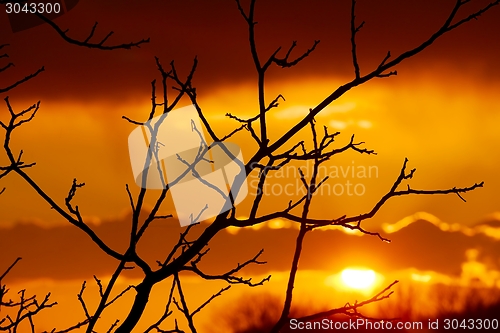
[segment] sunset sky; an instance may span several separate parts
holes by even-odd
[[[500,150],[500,62],[500,7],[493,10],[449,33],[421,53],[397,66],[398,76],[370,81],[346,93],[316,117],[318,129],[327,126],[331,132],[339,131],[338,148],[348,143],[351,135],[378,154],[369,156],[350,151],[334,157],[322,172],[332,177],[313,201],[311,216],[322,219],[367,213],[390,188],[398,176],[405,158],[409,159],[408,169],[418,169],[409,184],[416,189],[440,189],[469,186],[484,181],[484,187],[463,195],[467,203],[454,196],[410,196],[391,199],[374,218],[364,223],[365,228],[383,233],[394,242],[386,245],[374,237],[344,234],[338,230],[316,231],[309,236],[301,263],[304,279],[331,281],[346,267],[362,267],[376,271],[381,288],[393,278],[421,281],[427,275],[442,281],[461,283],[480,275],[486,285],[500,288],[500,207],[498,202]],[[18,112],[39,100],[42,105],[34,120],[15,131],[11,146],[23,152],[23,161],[38,163],[27,172],[61,206],[75,177],[86,184],[74,198],[88,223],[114,247],[125,249],[131,214],[125,184],[137,195],[128,152],[127,139],[134,126],[120,118],[124,115],[142,122],[150,112],[151,80],[161,78],[155,64],[156,55],[166,68],[173,59],[181,76],[187,75],[195,55],[199,63],[193,81],[202,108],[219,136],[224,136],[240,125],[224,116],[228,112],[245,119],[258,114],[256,75],[248,45],[247,27],[234,1],[110,1],[82,0],[70,11],[54,21],[76,39],[85,39],[95,20],[99,22],[96,39],[114,30],[110,45],[151,38],[151,42],[129,50],[99,51],[68,44],[47,24],[13,33],[7,16],[0,7],[0,44],[10,44],[0,51],[10,57],[0,59],[0,68],[12,61],[16,66],[0,73],[0,89],[44,66],[44,73],[5,94]],[[271,68],[266,77],[266,97],[268,102],[281,93],[286,100],[268,114],[270,140],[276,140],[334,90],[354,78],[350,47],[350,1],[259,1],[256,7],[257,49],[264,60],[280,45],[285,50],[297,40],[296,56],[307,50],[316,39],[321,41],[316,50],[299,65],[287,69]],[[69,308],[78,308],[76,297],[81,283],[96,274],[106,279],[117,264],[98,250],[88,237],[62,219],[16,174],[0,179],[0,189],[7,188],[0,198],[0,273],[19,256],[24,258],[10,275],[12,290],[31,286],[36,294],[53,289],[55,299]],[[389,50],[395,56],[423,42],[441,26],[456,1],[358,1],[357,20],[367,22],[356,38],[361,75],[375,69]],[[265,248],[264,259],[270,264],[249,269],[246,274],[261,276],[273,271],[276,276],[268,290],[282,290],[292,255],[297,228],[288,221],[272,221],[261,228],[222,231],[211,246],[210,268],[224,270]],[[286,208],[289,200],[300,196],[301,181],[296,177],[297,163],[270,179],[276,191],[295,183],[293,196],[273,192],[270,186],[261,206],[260,214]],[[153,228],[141,250],[151,264],[169,250],[181,230],[175,218]],[[231,139],[240,145],[246,161],[258,148],[246,130]],[[257,174],[248,177],[250,195],[237,208],[237,216],[248,216]],[[363,195],[331,192],[344,187],[347,181],[363,190]],[[311,149],[310,131],[301,131],[282,151],[303,139]],[[462,18],[488,1],[471,1],[458,17]],[[140,272],[129,272],[121,284],[135,283]],[[191,293],[202,290],[200,283],[187,279]],[[0,109],[0,120],[7,121],[8,111],[4,104]],[[172,206],[166,205],[161,212],[176,214]],[[224,285],[212,285],[208,297]],[[6,165],[5,153],[0,154],[0,165]],[[373,170],[362,177],[359,170]],[[153,194],[147,204],[155,203]]]

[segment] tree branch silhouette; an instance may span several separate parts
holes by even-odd
[[[138,41],[126,43],[111,45],[104,45],[108,40],[115,32],[111,31],[105,35],[102,39],[97,42],[91,42],[94,36],[98,23],[99,22],[95,22],[88,36],[83,40],[79,40],[68,36],[69,29],[63,30],[55,23],[42,14],[37,13],[36,16],[52,27],[62,38],[65,41],[71,44],[83,47],[103,50],[130,49],[134,47],[139,47],[143,44],[150,42],[150,38],[142,39]]]
[[[84,281],[77,297],[85,315],[84,320],[60,332],[67,332],[86,326],[86,332],[91,333],[106,310],[129,291],[135,292],[135,297],[123,319],[115,320],[107,332],[125,333],[133,331],[146,310],[153,287],[169,278],[173,279],[163,315],[145,331],[182,332],[176,321],[173,329],[166,331],[159,327],[173,314],[172,303],[185,318],[190,332],[197,332],[193,317],[235,283],[255,287],[269,281],[270,276],[257,282],[236,275],[245,267],[251,264],[260,265],[266,263],[259,260],[263,250],[252,258],[221,274],[209,274],[202,271],[197,264],[207,255],[211,239],[227,227],[247,227],[280,218],[300,224],[296,241],[282,311],[271,332],[278,333],[289,319],[304,240],[310,230],[328,226],[339,226],[377,237],[384,241],[390,241],[382,235],[363,228],[362,222],[373,217],[390,198],[409,195],[455,194],[464,201],[463,194],[483,186],[483,181],[470,186],[428,190],[411,188],[399,189],[403,182],[412,179],[416,169],[407,171],[408,159],[404,160],[400,173],[386,194],[380,198],[369,212],[352,216],[326,217],[318,219],[310,217],[311,204],[315,194],[328,181],[328,177],[320,178],[318,166],[347,151],[370,155],[377,154],[374,150],[363,147],[364,142],[354,142],[354,134],[345,146],[335,147],[338,132],[331,133],[324,126],[322,138],[317,132],[315,117],[329,105],[350,90],[377,78],[386,78],[397,75],[396,66],[421,52],[447,33],[478,17],[499,4],[500,0],[494,1],[458,20],[456,15],[469,0],[458,0],[441,27],[425,40],[394,57],[388,52],[378,66],[365,74],[361,73],[357,48],[356,37],[365,22],[356,25],[356,0],[351,1],[350,26],[351,57],[354,69],[354,78],[334,90],[274,142],[269,138],[270,124],[266,117],[271,110],[279,107],[279,101],[285,98],[280,94],[272,99],[266,99],[266,76],[271,65],[287,68],[297,65],[312,55],[319,43],[315,40],[311,47],[292,60],[291,55],[298,44],[295,40],[282,56],[282,48],[278,47],[266,59],[260,56],[257,43],[255,13],[256,0],[250,0],[248,9],[244,9],[240,0],[234,1],[247,26],[250,52],[257,75],[258,107],[253,117],[246,119],[232,113],[225,114],[229,118],[237,122],[238,126],[225,135],[217,135],[199,103],[193,81],[198,64],[197,57],[185,76],[180,75],[173,61],[165,68],[157,57],[154,61],[162,80],[158,83],[155,79],[151,83],[151,108],[144,121],[122,116],[130,124],[146,128],[151,136],[148,148],[157,147],[159,127],[169,113],[177,107],[183,98],[187,98],[194,106],[213,143],[205,142],[200,129],[193,126],[192,130],[200,135],[200,144],[193,164],[178,155],[178,159],[185,167],[184,172],[174,180],[163,178],[157,150],[149,149],[141,180],[142,186],[135,192],[126,185],[126,191],[132,213],[127,237],[128,245],[122,252],[113,249],[100,238],[85,221],[78,205],[74,204],[76,193],[85,185],[74,179],[63,204],[59,204],[26,171],[36,164],[22,161],[22,150],[16,153],[11,146],[14,130],[32,121],[40,107],[40,101],[17,113],[7,96],[4,100],[10,119],[7,123],[0,122],[5,134],[3,146],[9,164],[0,167],[0,179],[12,173],[21,177],[56,212],[68,222],[82,231],[105,253],[118,262],[116,267],[106,286],[95,276],[100,300],[95,310],[88,307],[83,298],[86,282]],[[236,218],[236,208],[218,214],[213,222],[206,227],[199,224],[204,209],[191,217],[191,224],[181,234],[169,253],[153,267],[139,253],[138,246],[153,221],[171,218],[171,215],[160,215],[160,209],[165,202],[170,189],[188,175],[195,175],[206,187],[213,188],[212,184],[202,178],[196,171],[196,163],[209,160],[207,154],[209,150],[245,129],[258,147],[244,167],[246,174],[258,173],[259,181],[255,197],[247,218]],[[310,178],[299,168],[299,180],[307,192],[301,198],[289,201],[288,205],[270,214],[259,215],[265,192],[265,185],[271,174],[295,162],[313,162],[313,172]],[[229,284],[191,311],[181,285],[180,272],[190,272],[205,280],[223,280]],[[7,317],[0,320],[0,328],[15,329],[23,320],[28,320],[33,330],[32,318],[40,311],[56,304],[48,302],[48,296],[40,303],[22,293],[18,302],[2,301],[7,289],[1,284],[0,295],[1,306],[19,307],[23,311],[15,318]],[[113,45],[106,44],[113,31],[97,42],[93,41],[97,27],[97,22],[84,40],[73,39],[55,23],[43,16],[38,16],[52,27],[66,42],[80,46],[104,50],[136,48],[150,40]],[[364,301],[299,318],[302,322],[338,314],[367,318],[357,310],[368,304],[378,302],[390,297],[395,281],[376,295]],[[141,282],[116,293],[116,282],[129,264],[139,266]],[[148,191],[145,186],[151,161],[155,161],[164,187],[158,192]],[[302,141],[289,145],[307,125],[311,129],[311,144]],[[42,72],[43,68],[0,90],[6,92],[33,78]],[[155,195],[155,203],[150,211],[145,208],[146,195]],[[161,85],[161,103],[156,96],[157,84]],[[196,238],[189,232],[198,227],[200,232]],[[16,260],[0,278],[0,282],[17,262]],[[239,181],[232,186],[237,192],[243,184]],[[231,196],[219,191],[226,200],[233,200]],[[161,119],[153,125],[149,121],[157,116]],[[13,66],[9,62],[0,71],[4,71]]]
[[[30,80],[38,75],[45,70],[43,66],[41,68],[36,71],[13,83],[5,87],[0,87],[0,93],[5,93]],[[12,67],[14,67],[14,63],[13,62],[9,62],[8,64],[2,67],[0,67],[0,73],[1,73]],[[9,55],[6,53],[2,54],[0,54],[0,59],[3,58],[9,58]],[[9,46],[9,44],[1,44],[0,46],[0,50],[4,48],[5,47]]]
[[[0,331],[13,332],[17,332],[20,325],[27,321],[29,324],[31,332],[35,333],[34,317],[43,310],[54,306],[58,303],[48,301],[51,295],[49,292],[40,302],[35,295],[31,296],[27,296],[24,289],[18,292],[19,301],[13,301],[12,299],[6,300],[5,297],[10,290],[1,282],[21,259],[20,256],[7,268],[5,272],[0,275],[0,311],[3,306],[8,310],[14,310],[11,316],[8,311],[5,317],[0,317]]]
[[[143,44],[151,42],[149,38],[131,42],[111,45],[104,45],[114,33],[113,30],[106,34],[103,38],[96,42],[92,41],[95,37],[95,33],[99,22],[95,22],[88,35],[84,40],[73,38],[68,35],[69,29],[63,30],[59,25],[55,23],[44,14],[37,11],[34,13],[30,13],[30,15],[34,15],[47,24],[67,43],[83,47],[102,50],[130,49],[135,47],[139,47]],[[0,4],[15,3],[26,4],[29,2],[25,0],[1,0]]]
[[[357,302],[357,301],[353,304],[348,303],[342,307],[333,309],[327,311],[321,312],[311,315],[302,317],[296,319],[299,321],[309,321],[317,319],[329,317],[334,315],[339,314],[347,315],[353,317],[359,317],[368,319],[373,320],[380,320],[380,318],[373,318],[367,317],[358,312],[358,309],[364,306],[372,303],[379,302],[390,297],[394,293],[390,289],[396,284],[400,282],[396,280],[389,285],[377,294],[370,298],[366,300],[361,302]]]

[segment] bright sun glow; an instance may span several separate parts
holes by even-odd
[[[341,273],[341,279],[344,285],[350,288],[360,290],[370,288],[374,285],[376,279],[376,275],[373,270],[359,269],[352,269],[344,269]]]

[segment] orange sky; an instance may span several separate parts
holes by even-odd
[[[379,230],[395,241],[390,246],[375,239],[352,237],[331,230],[310,237],[310,252],[303,255],[303,269],[335,273],[350,264],[368,266],[384,273],[414,269],[460,278],[467,249],[482,249],[478,261],[496,275],[500,270],[497,230],[474,225],[488,220],[498,227],[499,150],[500,104],[497,97],[500,90],[500,45],[495,37],[500,31],[500,7],[450,33],[422,53],[396,67],[399,76],[372,81],[350,91],[316,117],[317,125],[341,131],[337,145],[347,144],[352,134],[379,155],[369,156],[348,152],[331,161],[325,173],[340,172],[325,185],[325,191],[348,181],[363,188],[363,195],[319,193],[312,207],[313,217],[335,217],[365,213],[387,192],[398,175],[405,157],[409,158],[409,168],[417,168],[411,188],[431,189],[468,186],[484,180],[486,187],[464,195],[466,204],[456,196],[417,196],[391,199],[373,220],[366,223],[368,229]],[[24,160],[38,164],[28,172],[61,205],[74,177],[87,184],[75,197],[81,211],[99,235],[120,247],[119,235],[127,233],[130,210],[124,186],[128,183],[136,195],[126,140],[135,127],[120,118],[124,115],[141,120],[150,112],[150,80],[159,78],[153,58],[157,55],[165,66],[173,59],[184,74],[196,55],[200,61],[194,80],[200,103],[218,134],[224,135],[239,125],[223,116],[229,112],[245,118],[257,114],[256,77],[249,52],[245,25],[233,1],[180,2],[154,1],[154,6],[137,1],[118,5],[116,1],[83,0],[72,10],[55,21],[81,39],[95,20],[99,21],[99,32],[116,31],[110,42],[124,42],[150,37],[151,42],[133,50],[99,51],[68,45],[46,25],[12,34],[7,16],[0,12],[0,44],[7,43],[8,60],[1,58],[0,68],[12,60],[16,66],[0,74],[0,88],[45,65],[46,72],[6,94],[17,111],[41,99],[41,109],[33,121],[15,132],[12,147],[24,150]],[[282,93],[286,100],[269,114],[271,140],[276,139],[340,85],[353,78],[349,39],[349,1],[279,1],[257,3],[257,45],[261,54],[271,54],[278,45],[287,48],[294,39],[298,41],[297,52],[306,50],[317,39],[322,40],[316,52],[298,66],[286,70],[270,69],[266,89],[268,99]],[[0,271],[20,255],[25,260],[11,275],[14,282],[30,281],[42,291],[45,279],[71,281],[73,298],[79,282],[96,274],[108,276],[116,264],[99,252],[84,235],[68,227],[20,178],[13,174],[0,180],[0,189],[7,187],[0,200]],[[424,1],[414,4],[395,0],[359,1],[357,18],[366,22],[357,39],[362,74],[377,66],[388,50],[395,55],[423,41],[439,26],[455,1]],[[226,232],[214,241],[213,255],[238,254],[217,262],[221,268],[245,258],[264,247],[270,265],[247,272],[255,275],[288,270],[296,228],[273,229],[270,225],[258,230],[245,230],[235,235]],[[178,235],[177,221],[169,221],[150,236],[150,243],[141,250],[153,264],[165,240]],[[286,206],[291,196],[269,194],[263,198],[262,213]],[[350,244],[352,251],[328,261],[314,254],[330,252],[328,235],[336,235],[338,251]],[[257,149],[247,131],[234,136],[247,161]],[[271,183],[281,189],[288,184],[299,184],[291,168],[286,170],[289,177],[275,176]],[[247,216],[252,194],[238,208],[238,216]],[[360,177],[351,168],[376,170],[370,176]],[[393,233],[386,225],[400,221],[404,228]],[[293,142],[311,138],[308,131],[302,131]],[[7,109],[0,108],[0,121],[7,119]],[[257,175],[251,174],[248,179],[251,190]],[[245,243],[245,251],[228,250]],[[412,221],[402,220],[420,211]],[[172,207],[164,207],[164,213],[173,213]],[[472,10],[483,1],[467,5]],[[0,166],[6,160],[0,154]],[[445,227],[456,223],[462,227]],[[297,189],[292,197],[301,195]]]
[[[56,21],[64,26],[69,25],[75,36],[82,36],[90,20],[98,20],[102,29],[113,27],[116,41],[133,40],[148,36],[153,41],[139,49],[98,52],[68,45],[45,25],[12,34],[5,16],[0,20],[3,42],[12,44],[7,51],[17,66],[3,73],[1,82],[7,83],[43,65],[47,70],[36,79],[10,92],[12,103],[18,108],[40,99],[43,106],[35,122],[18,131],[14,146],[24,149],[26,157],[38,162],[38,167],[31,172],[55,196],[63,196],[75,176],[89,185],[78,195],[88,216],[111,217],[128,209],[122,184],[131,182],[125,141],[133,127],[120,119],[123,114],[140,119],[149,109],[150,80],[157,77],[153,56],[159,56],[164,64],[174,59],[181,70],[189,67],[196,54],[200,63],[194,80],[200,101],[219,133],[226,133],[237,125],[222,116],[227,112],[253,116],[256,105],[255,76],[248,50],[245,27],[234,5],[224,2],[212,6],[199,4],[200,8],[159,2],[157,12],[135,3],[116,8],[97,2],[83,1],[73,10]],[[495,168],[498,157],[496,128],[499,121],[497,95],[500,48],[488,32],[498,31],[499,27],[493,12],[447,35],[421,54],[397,67],[400,76],[371,82],[349,92],[317,117],[320,124],[342,131],[340,142],[345,143],[354,133],[379,155],[369,157],[348,153],[331,164],[378,166],[379,178],[364,180],[368,189],[363,197],[350,202],[346,196],[339,197],[339,206],[353,208],[353,214],[368,209],[394,180],[405,156],[410,159],[410,166],[419,169],[413,186],[432,187],[465,186],[484,179],[486,187],[469,196],[467,207],[455,198],[414,198],[401,200],[379,213],[378,223],[400,219],[410,212],[424,210],[461,223],[471,223],[497,210],[494,192],[500,183]],[[334,5],[319,1],[316,5],[264,3],[258,5],[258,46],[263,55],[282,45],[287,46],[293,40],[299,41],[298,50],[304,50],[316,39],[322,40],[317,50],[310,58],[292,69],[270,70],[267,96],[284,95],[287,100],[271,116],[276,123],[271,128],[271,137],[282,133],[307,110],[352,76],[348,39],[348,4]],[[366,72],[381,60],[387,49],[395,54],[423,40],[441,22],[451,3],[429,1],[429,6],[388,3],[377,7],[371,2],[358,4],[358,17],[368,22],[358,37],[361,71]],[[52,224],[57,218],[19,180],[10,178],[5,180],[11,194],[2,198],[11,209],[1,214],[2,224],[9,225],[20,219],[40,219]],[[234,138],[247,148],[246,157],[255,150],[245,134]],[[108,198],[105,206],[91,201],[99,192]],[[16,198],[30,195],[30,209]],[[91,171],[97,163],[102,172]]]

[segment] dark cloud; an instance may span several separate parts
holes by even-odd
[[[197,55],[200,62],[194,83],[205,91],[218,87],[256,79],[247,41],[247,29],[234,1],[110,1],[83,0],[68,13],[55,20],[75,38],[85,39],[95,21],[99,22],[96,38],[103,37],[111,30],[115,32],[108,43],[123,43],[150,37],[152,42],[138,49],[107,52],[82,48],[65,43],[47,24],[11,34],[7,15],[0,15],[0,42],[12,44],[7,50],[16,67],[3,73],[0,80],[2,86],[45,65],[47,71],[32,83],[20,88],[15,93],[47,98],[85,101],[106,99],[114,103],[136,93],[148,94],[150,80],[156,76],[153,56],[159,56],[165,65],[173,59],[184,73]],[[270,79],[286,79],[308,76],[351,76],[349,33],[349,1],[275,1],[258,1],[256,12],[258,49],[263,60],[279,46],[287,49],[293,40],[298,41],[297,54],[305,51],[317,39],[322,40],[315,54],[295,68],[271,72]],[[362,72],[377,65],[389,49],[395,55],[421,42],[437,29],[453,6],[454,1],[403,2],[394,0],[378,1],[358,1],[358,20],[367,21],[359,36],[359,55]],[[491,12],[444,37],[429,50],[399,68],[406,71],[419,70],[433,62],[445,62],[459,71],[463,67],[476,67],[484,77],[498,77],[499,67],[496,60],[500,57],[500,48],[493,37],[500,27],[499,10],[495,7]],[[473,2],[464,8],[470,11],[476,8]]]
[[[480,249],[483,257],[495,257],[500,251],[500,241],[488,237],[483,234],[468,236],[460,232],[446,232],[426,220],[418,220],[404,228],[387,236],[392,240],[391,244],[383,243],[377,237],[363,236],[351,236],[337,230],[315,231],[308,234],[306,238],[300,264],[301,270],[311,270],[338,271],[348,266],[364,266],[383,272],[413,268],[425,271],[429,270],[459,277],[461,270],[461,264],[466,260],[465,255],[466,250],[474,248]],[[55,279],[82,279],[90,277],[94,274],[98,276],[110,275],[117,264],[103,253],[84,233],[74,227],[41,228],[33,224],[16,226],[10,229],[0,229],[0,267],[7,267],[18,255],[24,259],[10,275],[11,279],[31,279],[45,277]],[[215,274],[234,268],[235,265],[251,258],[262,249],[266,250],[260,259],[267,261],[267,265],[255,265],[248,268],[246,274],[264,274],[270,271],[287,271],[290,266],[297,234],[297,229],[271,229],[265,227],[259,230],[242,229],[235,235],[222,231],[209,243],[210,250],[200,265],[205,271]],[[164,259],[183,230],[175,220],[153,223],[138,247],[140,255],[154,267],[156,260]],[[130,222],[130,215],[120,219],[105,222],[93,228],[99,236],[115,249],[123,251],[127,245]],[[193,238],[202,231],[203,227],[196,227],[191,237]],[[139,276],[138,269],[131,272],[127,270],[128,275]]]

